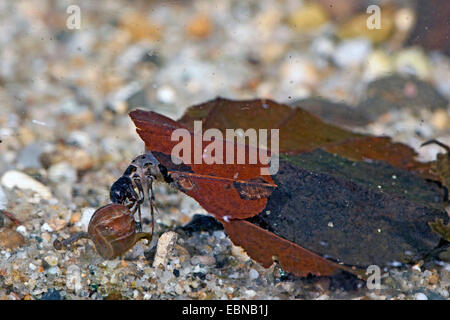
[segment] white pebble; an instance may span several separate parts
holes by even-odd
[[[367,62],[365,66],[364,75],[364,79],[367,81],[371,81],[375,79],[389,74],[393,72],[393,63],[389,55],[384,52],[385,51],[377,50],[368,55]]]
[[[214,231],[213,234],[214,237],[219,240],[227,238],[226,237],[226,236],[224,232],[222,231]]]
[[[169,256],[175,245],[178,237],[177,233],[173,232],[172,230],[161,235],[158,241],[157,248],[154,260],[153,265],[154,268],[159,267],[161,265],[165,267],[168,261],[169,257]]]
[[[80,268],[76,265],[70,265],[67,269],[66,284],[67,288],[76,292],[74,293],[78,293],[82,288],[81,279],[81,272]]]
[[[311,48],[314,53],[324,57],[329,57],[333,52],[335,50],[333,41],[331,39],[324,37],[318,37],[313,40],[313,41],[311,45]]]
[[[54,231],[53,228],[52,228],[47,224],[49,223],[44,223],[41,227],[41,231],[53,232]]]
[[[27,175],[19,171],[14,170],[10,170],[3,175],[1,179],[1,183],[6,187],[11,189],[15,187],[22,190],[27,190],[25,189],[31,190],[37,193],[41,198],[46,200],[50,200],[52,196],[50,189],[38,181]]]
[[[58,265],[58,257],[55,255],[49,255],[45,257],[44,258],[44,259],[48,264],[49,265],[53,267]]]
[[[313,63],[307,59],[302,57],[293,57],[286,60],[280,67],[281,72],[282,76],[283,85],[291,90],[297,88],[301,85],[312,86],[317,84],[319,80],[319,75]]]
[[[416,293],[414,297],[415,297],[416,300],[428,300],[428,297],[423,293]]]
[[[25,226],[23,225],[21,225],[17,227],[16,230],[18,232],[24,236],[27,236],[28,232],[27,234],[27,230]]]
[[[143,300],[150,300],[152,298],[152,294],[146,293],[145,293],[143,297]]]
[[[251,259],[250,258],[246,252],[242,247],[238,246],[232,245],[231,252],[233,256],[244,262],[245,262]]]
[[[76,182],[77,178],[77,173],[76,169],[67,162],[60,162],[51,166],[48,170],[48,178],[53,182],[60,182],[64,181],[67,182],[72,183]]]
[[[167,86],[164,86],[157,90],[157,96],[158,100],[164,103],[172,103],[175,99],[175,93],[173,89],[171,87]]]
[[[214,265],[216,262],[215,258],[212,256],[206,256],[196,255],[191,258],[191,264],[194,265],[200,265],[198,264],[205,265]]]
[[[395,67],[398,72],[402,73],[413,74],[419,78],[424,79],[429,78],[431,72],[431,68],[429,64],[427,55],[422,49],[416,48],[410,48],[402,50],[398,53],[395,59]]]
[[[249,289],[250,290],[246,290],[245,293],[248,298],[253,298],[256,294],[257,293],[253,290]]]
[[[372,49],[370,41],[361,37],[356,39],[351,39],[343,41],[337,47],[333,57],[334,61],[338,66],[342,68],[355,67],[360,65],[366,60]]]
[[[52,275],[55,275],[60,274],[60,271],[59,267],[55,266],[56,267],[52,267],[48,269],[48,273]]]

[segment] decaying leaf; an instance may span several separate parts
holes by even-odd
[[[320,150],[293,156],[286,156],[280,163],[280,172],[272,177],[278,187],[272,194],[266,207],[261,214],[246,220],[269,231],[282,238],[299,245],[308,250],[334,261],[364,268],[372,264],[384,266],[397,262],[406,263],[417,261],[439,244],[439,237],[431,231],[427,223],[435,218],[449,220],[442,204],[442,191],[437,187],[405,170],[399,169],[382,162],[354,162]]]
[[[419,173],[426,172],[426,164],[421,164],[415,160],[417,153],[409,146],[399,143],[395,143],[388,137],[374,137],[353,132],[324,122],[316,116],[302,109],[302,102],[297,102],[294,108],[265,99],[239,101],[217,98],[217,99],[189,108],[179,122],[188,128],[192,128],[194,120],[202,120],[203,129],[216,128],[224,132],[227,128],[258,129],[280,129],[279,152],[293,154],[310,151],[320,147],[327,151],[339,154],[352,160],[382,160],[399,167],[414,170],[419,167]],[[312,102],[304,102],[309,106]]]
[[[285,270],[300,276],[309,274],[330,275],[341,268],[359,275],[363,268],[373,264],[381,266],[417,261],[437,246],[441,238],[431,230],[428,223],[435,219],[449,220],[442,204],[443,192],[436,184],[425,180],[413,171],[422,173],[428,171],[430,165],[416,162],[414,150],[405,145],[392,142],[388,137],[376,137],[355,133],[324,122],[317,117],[299,108],[293,108],[268,100],[232,101],[221,98],[190,108],[178,123],[157,113],[138,110],[129,113],[146,147],[167,169],[173,186],[195,199],[209,212],[224,224],[225,230],[235,244],[242,246],[251,257],[267,267],[277,260]],[[226,129],[280,129],[280,170],[271,176],[261,174],[262,164],[211,164],[187,162],[175,164],[170,155],[178,141],[171,141],[173,130],[185,128],[194,138],[194,120],[201,121],[203,131],[215,127],[225,136]],[[249,151],[258,146],[245,143],[247,161]],[[230,143],[237,147],[232,141],[219,140],[225,146]],[[210,142],[201,142],[202,151]]]
[[[185,126],[192,129],[194,120],[202,120],[203,129],[216,128],[225,134],[225,130],[229,128],[239,128],[246,130],[251,128],[256,129],[280,129],[279,148],[279,153],[309,151],[320,146],[342,142],[348,139],[358,137],[364,137],[364,135],[355,133],[324,122],[317,117],[306,111],[300,108],[292,108],[286,105],[279,104],[271,100],[266,100],[262,99],[239,101],[217,98],[217,99],[195,106],[189,108],[179,122]]]
[[[413,159],[418,155],[415,151],[405,144],[392,142],[392,140],[388,137],[366,137],[360,138],[349,139],[343,142],[325,146],[321,148],[331,153],[337,154],[351,160],[358,161],[374,160],[385,161],[393,166],[410,170],[415,170],[423,166],[428,167],[427,165],[422,165]]]
[[[195,164],[193,159],[187,164],[175,165],[171,159],[171,153],[178,141],[171,141],[172,132],[176,129],[184,129],[182,125],[172,120],[153,112],[148,112],[137,110],[129,113],[137,128],[138,133],[144,141],[148,150],[168,169],[170,175],[173,180],[172,185],[201,203],[204,208],[218,217],[243,218],[250,217],[260,212],[265,206],[272,190],[276,187],[270,175],[261,175],[262,163],[248,164],[248,160],[243,164],[236,164],[235,160],[233,164],[213,164],[207,165],[203,163]],[[194,133],[190,131],[192,146],[190,150],[194,150]],[[201,150],[205,149],[209,142],[202,142]],[[223,141],[223,149],[225,153],[228,142]],[[250,146],[246,146],[246,153],[248,158]],[[238,147],[234,144],[233,149]]]
[[[242,246],[251,257],[259,262],[266,268],[272,265],[275,259],[279,262],[284,270],[294,273],[298,276],[305,276],[311,273],[324,276],[331,275],[340,269],[348,270],[349,268],[330,261],[306,249],[301,246],[276,235],[254,224],[244,220],[233,220],[228,223],[224,223],[225,231],[235,245]]]

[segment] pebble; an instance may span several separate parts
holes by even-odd
[[[137,11],[132,11],[121,16],[121,25],[122,29],[128,32],[131,36],[134,41],[147,40],[155,40],[159,39],[161,35],[161,31],[160,27],[156,24],[151,23],[147,17],[141,13]]]
[[[60,291],[57,290],[53,288],[49,290],[42,295],[41,300],[63,300],[63,298],[61,295]],[[35,294],[35,292],[32,293]]]
[[[328,57],[332,55],[335,50],[335,45],[332,40],[327,37],[318,37],[313,40],[313,41],[311,45],[311,51],[315,54],[324,57]]]
[[[423,293],[416,293],[414,296],[415,300],[428,300],[428,297]]]
[[[70,265],[67,269],[66,281],[66,285],[69,290],[72,290],[76,292],[74,293],[78,293],[82,288],[81,277],[81,268],[76,265]]]
[[[50,189],[38,181],[27,175],[19,171],[14,170],[10,170],[3,175],[1,179],[1,183],[6,187],[10,189],[16,187],[22,190],[27,190],[25,189],[31,190],[38,194],[41,198],[46,200],[50,200],[52,196]]]
[[[73,131],[69,133],[65,141],[68,145],[72,145],[77,148],[81,148],[81,150],[86,149],[88,149],[94,145],[92,139],[87,132],[77,131]]]
[[[175,99],[175,91],[169,86],[163,86],[159,88],[157,92],[157,97],[160,102],[168,104],[173,103]]]
[[[5,210],[7,209],[7,205],[8,201],[7,197],[4,191],[0,185],[0,210]]]
[[[45,148],[46,144],[42,142],[36,142],[30,144],[26,146],[19,152],[17,160],[17,164],[21,169],[32,168],[40,168],[41,166],[40,157]]]
[[[400,73],[412,74],[422,79],[428,79],[431,75],[431,68],[426,55],[422,49],[414,47],[402,50],[398,53],[395,58],[395,66],[396,70]]]
[[[320,3],[330,14],[333,18],[338,20],[347,18],[353,14],[358,11],[360,4],[360,0],[348,0],[344,1],[326,0],[316,0],[316,2]]]
[[[318,72],[313,64],[305,58],[301,57],[291,57],[282,64],[281,69],[281,73],[283,78],[284,86],[293,88],[303,84],[311,86],[317,85],[320,79]]]
[[[80,212],[76,212],[72,214],[70,219],[70,223],[74,224],[79,222],[81,219],[81,214]]]
[[[41,231],[46,232],[52,232],[54,231],[52,227],[51,228],[49,224],[45,222],[41,227]]]
[[[234,256],[240,260],[244,262],[248,261],[250,258],[242,247],[238,246],[232,245],[231,252],[233,256]]]
[[[157,248],[154,259],[153,266],[155,269],[161,265],[164,267],[166,266],[170,255],[176,243],[178,236],[178,234],[172,231],[162,233],[158,241]]]
[[[252,268],[251,270],[250,268],[249,274],[249,278],[252,280],[254,280],[258,278],[259,276],[259,272]]]
[[[195,255],[190,260],[192,265],[199,265],[197,264],[206,265],[215,265],[216,263],[216,259],[212,256],[207,256]]]
[[[408,31],[414,26],[415,22],[415,15],[414,11],[410,8],[401,8],[396,12],[395,17],[395,24],[397,29],[401,31],[406,32]]]
[[[440,130],[444,130],[450,128],[450,114],[447,110],[441,109],[439,109],[433,113],[431,120],[434,126]]]
[[[48,274],[53,275],[57,275],[61,273],[61,271],[59,267],[55,266],[48,269]]]
[[[97,210],[94,208],[85,208],[82,210],[82,214],[81,219],[80,221],[76,223],[76,225],[84,230],[87,230],[91,218],[95,212]]]
[[[14,249],[18,247],[19,247],[25,243],[25,240],[23,236],[18,232],[14,230],[7,228],[2,228],[0,232],[0,248],[4,248],[13,250]]]
[[[308,31],[313,30],[328,22],[329,18],[327,13],[322,6],[316,3],[309,3],[303,5],[289,16],[288,21],[289,25],[293,28],[298,31]]]
[[[48,224],[53,231],[59,231],[63,229],[66,225],[67,224],[65,220],[64,219],[56,218],[52,218],[51,220],[50,218],[49,224]]]
[[[384,51],[380,50],[374,50],[367,58],[364,72],[364,76],[365,80],[370,81],[380,77],[386,76],[391,73],[392,73],[394,68],[392,60]]]
[[[340,67],[344,69],[361,65],[366,60],[372,49],[371,43],[367,39],[363,38],[358,38],[356,39],[351,39],[343,41],[338,45],[334,53],[333,58],[334,62]]]
[[[428,282],[430,285],[434,285],[438,283],[439,281],[439,275],[437,274],[433,274],[428,277]]]
[[[78,147],[67,145],[59,145],[56,149],[50,152],[43,153],[40,159],[44,166],[45,167],[51,167],[60,163],[68,163],[72,168],[67,169],[72,172],[74,168],[79,171],[85,171],[90,169],[95,165],[95,161],[86,150],[82,149]],[[82,141],[80,138],[77,143],[87,144],[90,142]],[[56,169],[61,171],[61,168]],[[62,171],[61,174],[65,174]]]
[[[348,21],[340,26],[337,34],[340,38],[344,39],[362,37],[368,39],[374,43],[379,43],[384,41],[388,39],[395,27],[395,21],[394,12],[388,8],[381,8],[380,22],[381,28],[368,29],[367,24],[369,16],[366,12],[360,14],[353,17]]]
[[[142,88],[140,84],[136,82],[132,82],[126,86],[119,89],[114,92],[107,97],[107,104],[110,109],[115,112],[119,114],[123,114],[128,111],[128,107],[132,108],[137,106],[142,107],[146,107],[145,96],[145,92]],[[142,100],[137,103],[128,103],[128,101],[133,99],[133,97],[141,97],[145,99],[134,99],[135,100]]]
[[[252,298],[256,296],[256,292],[254,290],[250,289],[246,290],[245,289],[245,294],[248,298]]]
[[[192,19],[188,24],[186,28],[187,34],[195,38],[205,38],[209,36],[212,32],[213,30],[213,25],[211,19],[206,15],[198,15]]]
[[[42,240],[47,243],[50,243],[51,239],[51,236],[49,232],[44,231],[41,235]]]
[[[26,236],[28,235],[26,227],[23,225],[21,225],[17,227],[16,230],[16,231],[20,233],[21,235]]]
[[[214,231],[213,234],[214,237],[219,240],[225,239],[226,237],[225,233],[222,231]]]
[[[51,255],[48,255],[44,257],[44,261],[48,263],[49,266],[54,267],[58,265],[58,257],[55,255],[53,254],[49,254]]]

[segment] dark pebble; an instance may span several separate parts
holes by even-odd
[[[206,278],[206,274],[201,272],[195,272],[194,271],[193,276],[201,280],[205,280]]]

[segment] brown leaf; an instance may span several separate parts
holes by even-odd
[[[217,98],[217,99],[189,108],[179,122],[188,128],[192,128],[194,120],[202,120],[204,130],[215,127],[223,132],[228,128],[257,129],[280,129],[279,148],[280,154],[285,153],[293,154],[310,151],[319,147],[323,149],[343,156],[353,160],[382,160],[394,166],[413,170],[418,167],[422,168],[420,172],[426,171],[426,164],[421,164],[415,160],[416,152],[408,146],[400,143],[395,143],[388,137],[377,137],[356,133],[325,122],[308,112],[303,110],[301,101],[297,102],[295,108],[264,99],[239,101]]]
[[[396,167],[407,169],[412,169],[419,165],[419,163],[413,159],[417,156],[417,153],[411,148],[405,144],[392,142],[391,138],[387,137],[365,137],[361,138],[357,138],[349,139],[343,142],[331,145],[325,146],[321,148],[331,153],[334,153],[354,161],[361,161],[369,159],[374,160],[383,160]]]
[[[280,129],[279,145],[280,153],[309,151],[319,146],[341,142],[347,139],[357,137],[362,137],[363,135],[352,132],[324,122],[317,117],[299,108],[292,108],[286,105],[279,104],[271,100],[260,99],[239,101],[217,98],[217,99],[189,108],[179,122],[189,128],[192,128],[194,120],[202,120],[204,129],[215,128],[221,130],[224,134],[226,129],[231,128],[239,128],[246,130],[251,128],[258,129]]]

